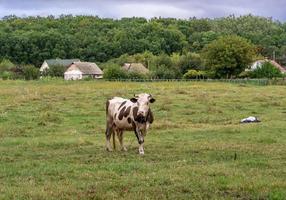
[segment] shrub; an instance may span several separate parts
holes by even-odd
[[[65,67],[61,65],[53,65],[48,68],[50,69],[45,70],[43,73],[43,75],[48,75],[52,77],[63,77],[66,70],[66,67]]]
[[[282,74],[279,69],[278,69],[269,62],[266,62],[262,64],[261,67],[258,68],[251,73],[251,77],[254,78],[269,78],[282,77]]]
[[[181,75],[180,75],[179,71],[174,69],[175,68],[168,68],[168,67],[164,65],[162,65],[158,66],[152,73],[152,77],[154,78],[163,79],[173,79],[180,78]]]
[[[10,71],[11,71],[13,75],[12,79],[23,79],[24,77],[24,71],[23,66],[16,66],[10,69]]]
[[[13,77],[13,73],[9,71],[4,71],[3,73],[2,71],[1,77],[3,80],[12,79]]]
[[[0,63],[0,73],[5,71],[9,71],[10,69],[14,67],[14,65],[11,61],[7,59],[3,59]]]
[[[206,77],[206,73],[204,71],[190,70],[188,72],[184,74],[183,78],[186,79],[199,79],[204,78]]]
[[[128,75],[123,69],[122,70],[120,66],[115,64],[111,64],[110,66],[106,67],[105,71],[104,69],[104,73],[103,77],[106,79],[124,79],[128,78]]]
[[[28,66],[24,66],[23,71],[24,76],[25,80],[34,80],[39,78],[40,74],[39,69],[35,67],[32,65],[26,65]]]
[[[91,81],[95,79],[91,77],[93,76],[87,76],[82,79],[82,80],[87,81]]]
[[[128,72],[127,75],[129,79],[145,79],[149,78],[149,75],[148,74],[144,74],[136,72]]]
[[[241,72],[238,76],[238,78],[250,78],[252,75],[252,71],[245,71]]]

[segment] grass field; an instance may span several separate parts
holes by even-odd
[[[69,82],[61,81],[0,81],[0,199],[286,199],[286,86],[260,86],[219,83],[170,83],[166,82],[150,83],[127,83],[96,81]],[[105,152],[105,100],[113,96],[131,97],[135,93],[151,93],[158,100],[151,106],[155,116],[155,120],[145,140],[145,155],[139,157],[137,141],[133,132],[126,132],[125,139],[128,151]],[[255,124],[239,124],[240,119],[251,115],[258,116],[263,122]]]

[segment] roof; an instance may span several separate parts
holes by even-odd
[[[270,60],[270,63],[280,70],[282,73],[286,73],[286,69],[284,68],[279,64],[275,61],[274,60]]]
[[[253,70],[257,68],[257,63],[259,63],[258,67],[261,67],[261,63],[262,64],[266,62],[269,62],[270,63],[275,67],[280,70],[281,73],[286,73],[286,69],[276,62],[277,61],[265,59],[263,60],[259,60],[255,61],[251,67],[252,71]]]
[[[103,72],[95,63],[89,62],[75,62],[66,70],[69,71],[74,70],[76,68],[82,72],[84,74],[93,74],[102,75],[103,73]]]
[[[148,69],[141,63],[125,63],[122,67],[122,69],[126,70],[128,72],[135,72],[145,74],[149,73],[149,69]]]
[[[45,60],[48,65],[51,66],[61,66],[66,67],[70,66],[73,62],[78,62],[81,60],[77,59],[48,59],[50,60]]]

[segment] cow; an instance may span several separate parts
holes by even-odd
[[[111,144],[110,145],[111,134],[113,137],[113,146],[115,149],[115,135],[116,133],[120,143],[121,150],[126,151],[127,150],[123,143],[123,131],[134,131],[138,141],[139,145],[139,154],[144,154],[144,147],[143,149],[144,138],[150,125],[154,122],[154,117],[152,112],[150,108],[150,103],[154,103],[155,99],[149,94],[143,93],[138,95],[134,95],[134,97],[129,99],[125,99],[120,97],[115,97],[109,100],[107,100],[106,105],[106,151],[112,151]]]

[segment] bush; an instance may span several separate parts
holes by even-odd
[[[85,77],[81,80],[87,81],[91,81],[95,79],[91,77],[93,76],[86,76],[88,77]]]
[[[46,75],[53,77],[63,77],[66,70],[66,67],[65,67],[61,65],[53,65],[48,68],[50,69],[45,70],[43,73],[44,77]]]
[[[193,70],[189,70],[188,72],[184,74],[183,78],[186,79],[198,79],[205,78],[206,76],[206,72],[202,71]]]
[[[13,73],[9,71],[4,71],[3,73],[2,71],[1,77],[3,80],[12,79],[13,77]]]
[[[262,66],[258,68],[251,73],[251,77],[254,78],[269,78],[282,77],[282,74],[279,69],[278,69],[269,62],[266,62],[262,64]]]
[[[128,72],[127,75],[129,79],[145,79],[149,78],[149,75],[148,74],[144,74],[136,72]]]
[[[10,69],[14,67],[14,65],[11,61],[7,59],[3,59],[0,63],[0,73],[6,71],[10,71]]]
[[[24,71],[23,66],[15,66],[9,70],[11,71],[13,76],[12,79],[24,79],[24,74],[23,69]]]
[[[238,76],[238,78],[250,78],[252,75],[252,71],[245,71],[241,72]]]
[[[39,69],[35,67],[32,65],[26,65],[28,66],[24,66],[23,71],[24,76],[25,80],[34,80],[39,78],[40,74]]]
[[[110,66],[106,67],[106,69],[104,69],[104,73],[103,78],[108,79],[127,79],[128,77],[127,71],[126,73],[123,69],[122,70],[120,66],[115,64],[111,64]]]
[[[181,78],[181,74],[178,72],[180,71],[178,71],[173,68],[168,68],[168,67],[164,65],[161,65],[157,67],[152,73],[152,77],[158,79],[174,79]]]

